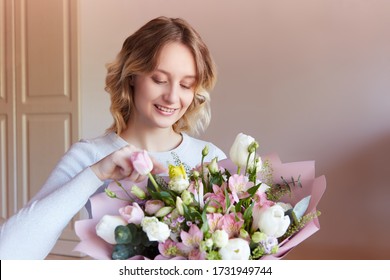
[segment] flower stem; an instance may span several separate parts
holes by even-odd
[[[133,199],[127,191],[119,181],[115,180],[116,184],[123,190],[130,199],[132,201]],[[122,199],[120,200],[124,200],[126,199]]]
[[[148,173],[148,176],[150,180],[155,188],[157,192],[160,192],[161,190],[159,186],[155,180],[155,179],[151,173]]]
[[[245,171],[244,175],[247,175],[248,171],[248,169],[250,158],[252,153],[250,152],[248,155],[246,163]]]
[[[128,200],[130,199],[123,198],[116,196],[115,198],[120,200],[129,202],[133,202],[135,200],[132,199]]]
[[[201,173],[200,173],[203,186],[204,191],[208,192],[209,191],[206,182],[204,175],[204,161],[205,155],[202,154],[201,165]]]

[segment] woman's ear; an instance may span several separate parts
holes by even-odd
[[[135,76],[133,75],[131,75],[129,79],[129,82],[130,86],[134,86],[135,82],[134,79],[135,81]]]
[[[199,93],[196,93],[194,97],[195,101],[199,104],[203,104],[206,100],[206,97],[203,95]]]

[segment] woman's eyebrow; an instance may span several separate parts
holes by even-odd
[[[171,76],[171,73],[165,70],[157,68],[155,71],[160,72],[168,76]],[[187,78],[196,79],[196,76],[194,75],[187,75],[181,78]]]

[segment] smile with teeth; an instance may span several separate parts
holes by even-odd
[[[166,113],[170,113],[170,114],[176,111],[178,109],[164,107],[160,105],[155,105],[156,108],[161,111]]]

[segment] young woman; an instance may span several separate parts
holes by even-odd
[[[83,140],[74,144],[59,162],[42,188],[26,206],[2,225],[0,233],[0,259],[44,259],[54,246],[62,231],[73,217],[86,205],[90,196],[104,188],[110,181],[125,179],[136,181],[145,179],[134,170],[130,158],[132,152],[142,149],[147,150],[154,159],[154,174],[165,173],[168,163],[174,164],[176,156],[189,167],[194,167],[200,162],[202,150],[207,144],[209,151],[206,161],[216,157],[224,159],[226,154],[214,145],[189,136],[205,129],[210,121],[209,100],[208,92],[215,83],[215,67],[207,47],[197,32],[185,20],[160,17],[150,21],[126,39],[116,59],[107,67],[106,90],[111,95],[111,110],[114,122],[105,135],[91,140]]]

